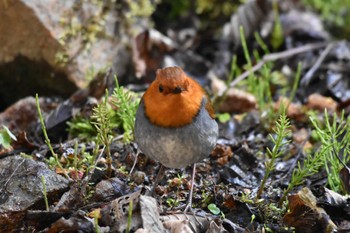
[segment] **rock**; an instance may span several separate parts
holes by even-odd
[[[97,71],[112,63],[122,46],[117,46],[117,41],[113,40],[116,17],[112,14],[101,16],[103,8],[84,0],[79,6],[74,0],[58,1],[39,1],[13,0],[0,4],[0,101],[0,110],[21,98],[37,93],[41,96],[60,96],[65,98],[69,96],[78,88],[86,86],[86,75],[92,68]],[[96,29],[107,35],[99,37],[86,39],[85,37],[94,33],[84,35],[83,26],[102,26]],[[94,17],[100,17],[95,24],[90,23]],[[62,37],[68,33],[77,33],[69,37]]]
[[[0,114],[0,125],[4,125],[8,127],[15,135],[22,131],[28,131],[30,126],[38,120],[38,116],[35,98],[30,96],[22,99],[13,104]],[[56,108],[57,104],[55,100],[49,99],[51,100],[46,100],[42,98],[39,98],[39,102],[42,113],[45,114]]]
[[[50,205],[56,200],[57,200],[62,193],[68,189],[68,180],[49,169],[45,163],[36,161],[32,159],[26,158],[19,156],[10,156],[0,160],[0,225],[8,227],[5,229],[0,229],[10,233],[11,228],[20,229],[18,223],[23,222],[26,210],[31,207],[44,205],[42,189],[43,191],[42,176],[44,176],[46,185],[46,191]]]

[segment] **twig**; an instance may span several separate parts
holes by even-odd
[[[251,74],[258,70],[266,63],[270,61],[273,61],[278,59],[290,57],[300,53],[305,53],[305,52],[321,48],[327,45],[329,43],[327,42],[321,42],[319,43],[309,44],[295,48],[291,49],[282,52],[267,54],[269,55],[264,55],[261,61],[260,61],[250,69],[246,71],[230,83],[229,87],[234,87],[238,83],[243,80]]]
[[[303,86],[307,86],[310,82],[311,81],[314,74],[318,69],[322,63],[333,47],[334,47],[335,43],[330,43],[323,51],[312,67],[311,67],[303,77],[301,80],[301,85]]]

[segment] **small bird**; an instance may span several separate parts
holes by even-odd
[[[156,78],[151,84],[143,96],[136,115],[135,126],[135,139],[139,147],[144,154],[153,159],[158,161],[163,165],[160,170],[164,171],[164,166],[168,168],[183,168],[193,164],[193,169],[190,193],[185,212],[191,207],[195,170],[195,164],[208,156],[215,146],[218,136],[218,126],[215,120],[215,114],[209,98],[201,86],[187,75],[180,67],[168,67],[156,70]],[[160,178],[157,176],[152,193]]]

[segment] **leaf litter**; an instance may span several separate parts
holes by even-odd
[[[206,87],[211,95],[222,95],[227,85],[231,86],[218,109],[218,114],[230,112],[230,117],[220,124],[220,139],[209,157],[198,164],[193,197],[195,214],[186,214],[175,210],[185,204],[190,186],[189,171],[167,170],[153,197],[148,195],[158,171],[159,164],[138,153],[135,143],[125,144],[116,137],[111,147],[113,162],[111,178],[106,172],[107,163],[103,146],[74,138],[66,132],[66,123],[77,116],[90,117],[94,106],[98,103],[106,88],[113,89],[111,71],[97,76],[87,89],[76,92],[67,100],[46,99],[41,101],[50,138],[57,154],[61,155],[61,161],[67,168],[70,180],[63,179],[62,171],[51,172],[48,167],[55,167],[42,135],[36,112],[29,108],[23,108],[23,101],[33,104],[31,99],[21,100],[0,114],[0,122],[8,127],[19,140],[11,143],[12,149],[0,149],[0,182],[1,186],[0,207],[0,224],[8,231],[57,232],[61,231],[108,232],[166,232],[319,232],[345,232],[350,229],[349,207],[349,172],[346,166],[341,165],[339,171],[328,173],[325,168],[305,178],[288,193],[288,201],[279,206],[279,201],[297,168],[301,168],[306,161],[308,153],[315,153],[322,143],[309,122],[310,114],[322,126],[328,127],[323,112],[326,108],[329,116],[344,110],[345,122],[337,140],[349,139],[349,78],[349,41],[331,41],[318,16],[306,11],[286,10],[281,12],[281,20],[284,30],[285,43],[279,50],[253,59],[251,70],[238,71],[235,79],[227,83],[232,55],[239,54],[238,66],[245,64],[238,25],[245,24],[244,32],[249,46],[261,50],[253,40],[255,31],[259,31],[263,40],[267,42],[272,33],[273,13],[269,1],[248,1],[221,26],[222,32],[220,36],[210,38],[194,23],[187,27],[177,27],[176,34],[149,28],[132,39],[132,62],[134,69],[129,75],[137,77],[138,82],[129,84],[130,89],[141,90],[143,84],[152,82],[156,68],[178,64]],[[286,115],[290,118],[292,135],[284,139],[292,141],[279,149],[281,153],[259,199],[255,197],[265,173],[268,149],[272,150],[274,143],[267,135],[274,137],[273,128],[282,105],[287,106]],[[240,88],[256,72],[262,80],[261,71],[272,63],[275,77],[285,77],[271,86],[271,101],[265,109],[259,109],[259,100],[257,96]],[[301,80],[292,101],[283,94],[286,87],[291,91],[292,81],[299,62],[303,62]],[[339,174],[343,187],[336,191],[330,190],[327,179],[330,174]],[[343,160],[349,153],[349,140],[338,150],[331,151]],[[45,208],[41,177],[45,178],[49,209]],[[208,207],[214,203],[218,210],[213,213]],[[89,167],[93,158],[96,165],[93,170]],[[22,196],[24,201],[10,202]],[[120,128],[114,130],[117,136],[122,132]],[[89,157],[96,152],[100,159]],[[22,116],[17,121],[13,116]],[[69,149],[74,152],[65,154]],[[20,152],[27,153],[19,157]],[[27,182],[28,188],[22,186]],[[54,180],[53,184],[47,182]]]

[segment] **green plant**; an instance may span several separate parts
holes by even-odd
[[[350,13],[348,8],[347,8],[343,6],[348,6],[349,2],[348,0],[329,0],[325,1],[321,0],[303,0],[303,1],[305,5],[310,7],[319,12],[320,12],[321,16],[321,17],[328,25],[332,26],[336,26],[342,28],[344,34],[344,32],[350,33],[348,32],[350,32],[347,26],[350,22]]]
[[[269,54],[270,52],[268,47],[265,43],[261,37],[258,32],[255,32],[254,35],[254,37],[256,41],[262,50],[263,50],[264,54]]]
[[[167,198],[166,202],[171,208],[179,206],[179,200],[177,199],[171,198]]]
[[[78,39],[81,40],[80,47],[81,48],[77,48],[75,56],[80,53],[84,51],[88,51],[91,47],[94,42],[100,37],[107,38],[106,27],[106,21],[109,12],[112,7],[112,1],[103,1],[87,0],[85,3],[93,5],[95,8],[97,10],[93,16],[89,17],[85,20],[82,20],[79,12],[83,10],[83,6],[84,4],[80,1],[75,2],[72,7],[72,11],[66,11],[63,17],[60,18],[60,23],[63,29],[64,29],[59,39],[59,43],[64,47],[71,41]],[[55,59],[57,64],[64,66],[68,63],[70,58],[65,48],[57,53],[56,52]]]
[[[286,212],[286,206],[279,207],[277,204],[278,203],[270,203],[263,200],[258,203],[256,203],[260,213],[262,213],[262,215],[260,215],[260,218],[264,219],[264,222],[275,222],[279,221]]]
[[[175,187],[176,189],[176,199],[172,198],[168,198],[166,201],[169,206],[172,207],[177,207],[180,203],[180,201],[182,201],[179,194],[180,194],[181,187],[184,183],[184,175],[179,173],[178,172],[177,177],[176,177],[172,179],[168,180],[168,183],[169,187]]]
[[[212,198],[212,195],[208,192],[207,192],[203,189],[202,188],[201,199],[202,207],[208,206],[209,203]]]
[[[122,128],[124,132],[123,136],[124,142],[128,143],[133,140],[133,134],[135,117],[136,113],[139,103],[139,97],[134,93],[120,86],[116,78],[116,86],[113,92],[112,99],[112,104],[115,108],[112,108],[109,102],[106,102],[105,112],[108,116],[109,124],[111,129],[118,128]],[[94,124],[96,117],[89,119],[79,116],[77,116],[67,123],[69,127],[69,134],[73,137],[78,137],[84,140],[94,140],[98,133],[97,129]],[[113,133],[111,130],[111,134]]]
[[[253,213],[251,216],[251,223],[253,223],[256,217],[255,213],[254,215]]]
[[[112,142],[113,139],[112,132],[113,129],[111,123],[111,111],[109,111],[108,104],[108,90],[106,90],[105,98],[102,101],[98,106],[93,109],[93,115],[91,116],[92,122],[92,123],[95,127],[97,131],[97,139],[99,144],[103,144],[106,151],[107,158],[106,161],[108,167],[107,168],[107,172],[108,176],[111,176],[112,170],[112,160],[110,150],[110,146]]]
[[[94,225],[95,233],[100,233],[100,230],[98,224],[98,220],[99,212],[98,211],[94,211],[94,216],[93,214],[94,218]]]
[[[259,188],[256,196],[256,200],[259,199],[262,193],[265,186],[265,184],[270,174],[275,168],[275,161],[283,152],[281,149],[291,141],[285,139],[288,137],[290,133],[290,123],[287,117],[284,109],[281,114],[278,121],[276,123],[276,127],[274,131],[276,135],[276,139],[271,133],[269,136],[274,145],[272,149],[266,148],[269,159],[268,160],[265,164],[265,173],[262,181]]]
[[[46,211],[49,211],[49,207],[47,195],[47,191],[46,186],[45,178],[42,174],[41,178],[43,190],[42,191],[44,198],[45,203]]]
[[[219,121],[219,122],[223,124],[227,122],[231,119],[231,115],[228,113],[219,113],[221,114],[217,114],[217,118]]]
[[[276,121],[276,115],[272,104],[273,102],[272,90],[274,85],[279,86],[280,94],[285,95],[286,90],[290,91],[290,103],[294,99],[297,88],[299,83],[301,71],[301,64],[299,64],[292,86],[294,87],[290,90],[290,85],[287,81],[286,77],[279,72],[273,70],[273,63],[270,61],[263,64],[261,69],[255,73],[253,71],[252,63],[249,51],[245,40],[243,28],[240,28],[240,33],[244,55],[247,63],[246,68],[249,73],[248,79],[246,82],[247,90],[251,93],[256,97],[258,103],[258,107],[263,119],[265,127],[268,128],[270,127],[271,123]],[[270,53],[268,47],[261,38],[258,33],[255,33],[255,38],[258,44],[266,55]],[[258,62],[262,60],[257,50],[254,50],[253,52],[255,60]],[[231,63],[231,74],[234,67],[235,71],[239,69]]]
[[[251,196],[252,193],[250,191],[249,193],[243,192],[239,198],[240,201],[248,204],[252,204],[256,203],[258,204],[262,201],[264,200],[253,200]]]
[[[206,16],[211,19],[217,18],[218,17],[229,16],[233,14],[237,9],[239,5],[239,2],[235,2],[219,0],[197,0],[196,2],[195,9],[197,14],[201,15],[201,14]]]
[[[294,187],[303,184],[306,178],[315,174],[316,174],[323,165],[323,157],[320,152],[317,152],[313,155],[312,153],[308,153],[303,163],[298,162],[298,166],[293,171],[291,179],[286,189],[284,189],[283,194],[279,201],[279,206],[281,207],[286,199],[287,196]]]
[[[113,93],[113,99],[112,101],[113,103],[117,109],[116,114],[118,121],[122,128],[123,128],[124,132],[123,138],[125,143],[128,143],[134,139],[134,134],[133,136],[134,129],[135,117],[137,109],[139,104],[139,100],[137,97],[133,96],[131,92],[119,86],[117,78],[115,76],[116,86]]]
[[[345,120],[343,111],[339,118],[336,113],[333,114],[333,118],[329,118],[327,110],[325,108],[324,115],[324,125],[320,122],[314,117],[310,116],[310,120],[314,126],[316,134],[321,143],[321,145],[318,151],[323,160],[327,174],[327,182],[330,187],[333,191],[340,192],[342,191],[342,184],[339,175],[340,170],[343,168],[343,164],[346,164],[350,159],[350,132],[349,128],[350,122],[350,115]],[[337,157],[342,153],[342,158]]]
[[[36,94],[36,104],[39,117],[39,118],[42,128],[43,133],[45,138],[45,142],[49,148],[50,151],[53,156],[55,164],[56,165],[59,167],[64,174],[67,179],[69,179],[69,177],[67,174],[65,169],[63,169],[62,164],[61,164],[57,154],[54,151],[51,145],[50,140],[48,137],[44,121],[41,111],[39,103],[38,94]]]
[[[274,0],[273,2],[272,0],[272,4],[274,16],[274,26],[273,30],[271,34],[271,43],[272,47],[276,50],[282,45],[284,40],[283,35],[283,30],[279,15],[278,5],[278,1]]]
[[[10,148],[11,146],[11,142],[12,140],[17,141],[17,139],[15,135],[5,126],[3,124],[3,129],[0,130],[0,146],[2,146],[6,149]]]
[[[130,231],[131,224],[132,218],[133,207],[133,203],[132,198],[129,203],[128,216],[127,222],[126,233],[129,233]]]
[[[225,218],[225,214],[221,211],[219,207],[218,207],[213,203],[212,203],[208,205],[208,209],[212,214],[217,215],[221,215],[219,216],[223,219]]]
[[[279,206],[282,206],[289,192],[296,186],[303,184],[305,178],[313,175],[317,173],[321,167],[325,166],[327,173],[328,184],[332,190],[338,192],[342,190],[341,181],[339,177],[339,173],[345,163],[346,164],[350,159],[350,130],[346,127],[350,125],[350,116],[345,120],[343,111],[339,119],[336,113],[333,114],[333,118],[330,120],[326,109],[325,108],[324,117],[324,123],[320,122],[316,114],[312,112],[309,117],[311,122],[315,129],[313,132],[313,138],[321,142],[321,145],[315,153],[308,153],[303,163],[298,162],[298,167],[293,170],[292,176],[288,186],[284,191],[282,196],[279,201]],[[337,155],[342,154],[342,159]]]
[[[243,26],[240,26],[240,37],[244,54],[247,63],[246,65],[249,72],[248,81],[248,91],[252,93],[256,93],[255,88],[255,79],[256,79],[255,75],[252,70],[252,63],[247,45],[244,32]]]
[[[74,156],[73,161],[74,177],[72,178],[79,179],[78,172],[79,171],[78,164],[78,143],[79,142],[75,141],[74,148]]]
[[[92,124],[90,119],[82,117],[83,116],[77,116],[70,120],[71,121],[67,122],[69,135],[70,134],[73,137],[77,137],[83,140],[93,140],[94,136],[95,138],[97,134],[97,131],[93,124]]]

